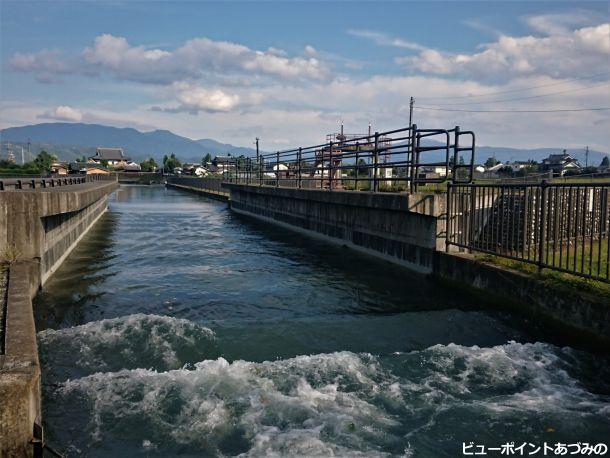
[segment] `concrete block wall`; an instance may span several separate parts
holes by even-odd
[[[391,193],[384,194],[358,193],[351,191],[332,191],[313,189],[301,189],[235,184],[223,184],[231,191],[230,206],[234,211],[279,224],[392,261],[422,273],[432,273],[434,253],[440,245],[444,248],[444,240],[438,240],[445,228],[441,216],[445,211],[443,195],[414,195]]]

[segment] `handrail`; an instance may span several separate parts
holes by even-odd
[[[104,181],[117,181],[117,174],[88,174],[86,175],[68,175],[64,177],[36,178],[25,177],[5,179],[0,178],[0,191],[14,191],[29,190],[53,188],[57,187],[78,185],[91,182]]]
[[[518,261],[536,266],[539,270],[548,269],[610,283],[610,182],[551,183],[545,181],[539,183],[483,184],[448,184],[447,248],[480,252]]]
[[[387,190],[416,192],[419,186],[434,183],[443,183],[447,181],[469,183],[473,180],[475,141],[474,132],[460,130],[459,126],[449,129],[423,129],[414,124],[407,127],[364,135],[345,135],[340,138],[332,138],[327,142],[311,146],[295,148],[258,155],[255,161],[251,158],[233,158],[227,165],[224,176],[227,181],[235,183],[266,185],[278,187],[313,188],[332,190],[369,190],[373,192]],[[460,148],[459,140],[462,135],[470,136],[471,143]],[[457,164],[461,152],[471,153],[464,164]],[[423,138],[427,139],[425,145],[420,142]]]

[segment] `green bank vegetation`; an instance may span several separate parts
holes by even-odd
[[[488,254],[475,254],[476,258],[482,261],[496,265],[506,267],[535,276],[552,286],[566,287],[581,292],[585,292],[606,298],[610,300],[610,283],[607,283],[563,272],[553,270],[546,268],[539,272],[537,265]],[[607,240],[602,243],[602,249],[606,254],[602,256],[601,265],[601,272],[605,272],[609,261],[607,256],[608,242]],[[578,267],[584,260],[585,272],[588,272],[589,254],[585,253],[584,259],[579,252],[576,261]],[[597,264],[597,252],[594,252],[593,264]],[[570,261],[571,266],[573,261]]]
[[[5,175],[38,175],[43,174],[49,171],[53,162],[57,161],[57,156],[50,154],[43,150],[37,156],[33,161],[26,162],[22,165],[4,159],[0,161],[0,174]]]

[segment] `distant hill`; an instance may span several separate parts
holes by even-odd
[[[193,140],[173,133],[167,130],[157,130],[149,132],[142,132],[132,128],[119,128],[94,124],[72,123],[43,123],[0,130],[0,139],[1,145],[0,158],[6,158],[6,142],[13,143],[15,156],[19,160],[21,156],[21,147],[24,147],[24,159],[28,161],[43,149],[55,154],[63,160],[71,160],[78,157],[91,155],[97,146],[122,147],[128,155],[138,162],[152,156],[159,162],[164,154],[174,153],[184,162],[198,162],[208,153],[212,155],[230,154],[236,156],[243,155],[253,157],[256,149],[223,143],[210,139]],[[522,149],[503,147],[477,146],[475,162],[482,163],[492,155],[502,162],[533,159],[539,161],[553,153],[558,153],[562,151],[561,147],[550,148]],[[589,165],[599,165],[606,153],[589,150]],[[585,161],[585,149],[568,149],[567,151],[575,157],[584,165]],[[427,162],[441,160],[442,152],[425,153]],[[27,144],[30,140],[31,157],[27,153]]]
[[[23,147],[27,152],[27,141],[31,142],[30,148],[33,156],[43,149],[58,155],[61,159],[68,160],[92,153],[97,146],[122,147],[126,154],[139,161],[151,156],[160,161],[163,155],[174,153],[183,161],[198,162],[207,154],[255,155],[255,149],[235,146],[208,139],[194,140],[177,135],[167,130],[157,130],[149,132],[141,132],[132,128],[119,128],[94,124],[70,123],[45,123],[4,129],[0,131],[0,141],[2,145],[1,157],[6,157],[6,143],[10,142],[17,147]],[[18,159],[21,154],[20,148],[13,148]]]

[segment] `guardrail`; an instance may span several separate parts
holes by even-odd
[[[117,181],[116,174],[89,174],[87,175],[77,175],[62,177],[40,178],[25,178],[27,177],[18,178],[0,179],[0,191],[15,190],[30,190],[40,188],[50,188],[75,185],[91,182],[100,181]]]
[[[444,182],[450,180],[456,183],[471,183],[473,175],[475,147],[475,134],[470,131],[461,131],[459,126],[452,129],[419,129],[416,124],[405,128],[359,136],[334,135],[334,139],[322,144],[261,155],[254,160],[250,158],[238,158],[226,165],[225,180],[234,183],[266,185],[282,187],[311,188],[334,190],[366,190],[375,192],[409,190],[415,193],[419,185]],[[431,152],[437,152],[435,161],[431,157]],[[468,141],[464,145],[464,135]],[[465,153],[468,159],[463,159]]]
[[[610,183],[542,183],[536,184],[448,184],[447,247],[454,246],[464,249],[491,254],[536,265],[539,270],[546,268],[610,283]]]

